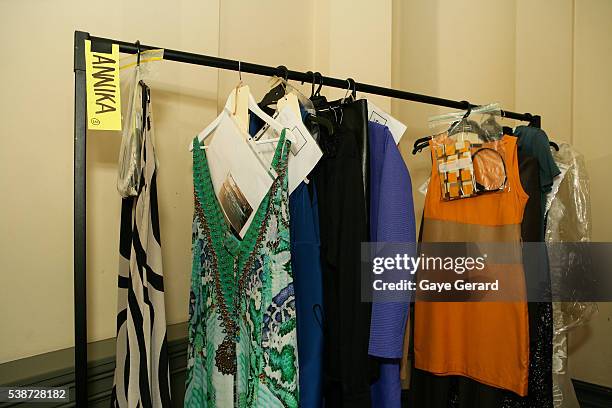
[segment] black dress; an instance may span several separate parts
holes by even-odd
[[[528,393],[526,397],[520,397],[511,393],[507,394],[501,406],[505,408],[553,408],[552,381],[552,347],[553,327],[552,306],[551,302],[528,302],[530,348],[529,361]],[[526,205],[523,221],[521,225],[523,242],[542,242],[545,218],[542,212],[544,195],[541,194],[542,188],[542,182],[540,176],[541,167],[537,158],[523,153],[519,149],[519,160],[521,184],[530,197]],[[528,289],[528,293],[533,294],[540,284],[550,289],[550,278],[547,265],[547,257],[543,246],[539,248],[542,252],[538,258],[539,265],[529,262],[525,263],[525,271]]]
[[[324,155],[313,171],[313,179],[317,187],[320,222],[320,234],[323,282],[323,298],[325,306],[324,331],[324,398],[326,407],[370,407],[370,385],[376,372],[375,362],[368,355],[368,345],[370,326],[371,304],[361,302],[360,281],[360,242],[367,242],[369,237],[367,217],[369,163],[368,162],[367,107],[365,99],[343,104],[336,102],[328,102],[322,98],[313,101],[318,109],[316,114],[333,123],[333,132],[321,125],[319,143]]]

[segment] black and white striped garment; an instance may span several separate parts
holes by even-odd
[[[142,81],[138,87],[143,99],[142,105],[144,122],[142,136],[141,173],[137,196],[122,199],[119,266],[116,364],[111,401],[111,407],[147,408],[171,407],[167,349],[165,309],[156,179],[156,161],[153,143],[149,89]]]

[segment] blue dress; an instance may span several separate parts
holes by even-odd
[[[381,242],[412,243],[416,241],[415,221],[410,174],[391,133],[387,127],[373,122],[369,122],[370,172],[370,233],[372,242]],[[379,378],[371,387],[372,407],[397,408],[401,406],[400,360],[402,356],[404,334],[409,310],[410,298],[403,302],[373,303],[370,329],[369,354],[381,359]]]

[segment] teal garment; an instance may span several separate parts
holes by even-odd
[[[560,170],[555,162],[550,150],[549,139],[545,131],[539,128],[527,126],[518,126],[515,130],[514,134],[518,137],[517,146],[521,153],[535,157],[538,161],[540,168],[539,174],[541,190],[544,195],[551,191],[554,177],[560,174]],[[543,205],[547,201],[544,196]]]
[[[291,265],[288,196],[288,175],[287,171],[289,144],[282,132],[272,164],[278,175],[268,193],[259,206],[244,238],[240,241],[232,232],[214,191],[205,152],[201,147],[198,139],[194,138],[193,161],[195,209],[192,241],[193,257],[189,312],[189,339],[185,407],[193,408],[258,407],[298,407],[298,372],[295,300]]]
[[[550,148],[549,139],[545,131],[539,128],[528,126],[517,126],[514,132],[518,139],[517,146],[521,154],[535,157],[539,165],[539,175],[541,195],[541,206],[542,212],[540,234],[540,240],[544,239],[546,228],[546,210],[547,194],[551,191],[553,183],[553,179],[561,173],[552,155]]]

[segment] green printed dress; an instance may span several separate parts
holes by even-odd
[[[231,231],[214,192],[205,151],[200,148],[198,138],[194,138],[193,163],[195,210],[193,225],[193,257],[189,313],[189,340],[185,407],[250,407],[298,407],[298,370],[295,299],[290,259],[287,157],[290,143],[282,132],[272,164],[278,175],[258,209],[243,239],[239,240]]]

